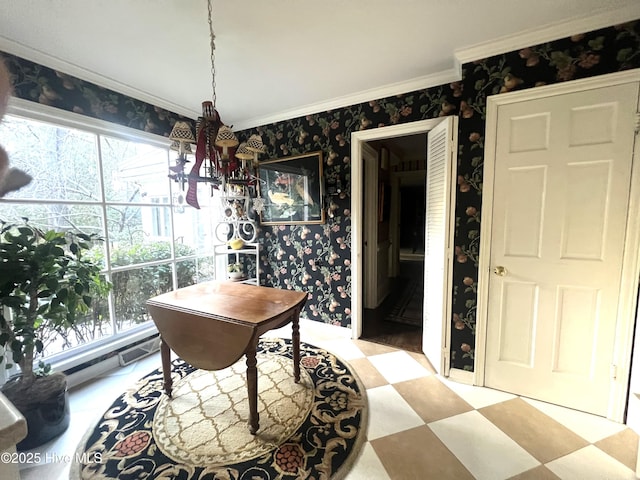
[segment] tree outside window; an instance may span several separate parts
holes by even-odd
[[[29,185],[0,199],[0,220],[14,222],[27,217],[31,224],[46,229],[67,230],[99,234],[106,241],[90,253],[99,260],[114,287],[108,299],[95,305],[83,321],[71,328],[48,332],[44,356],[50,356],[69,349],[118,335],[126,335],[127,330],[151,321],[145,306],[146,299],[170,290],[214,277],[214,261],[212,256],[213,220],[210,207],[205,200],[215,201],[204,187],[199,193],[202,209],[198,210],[174,204],[173,199],[181,198],[178,184],[172,184],[167,174],[171,159],[164,139],[137,138],[128,132],[125,136],[88,126],[87,130],[38,121],[9,114],[0,125],[0,142],[8,152],[13,166],[22,169],[34,178]]]

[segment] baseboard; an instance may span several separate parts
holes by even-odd
[[[474,385],[474,376],[473,372],[465,370],[454,368],[450,368],[448,379],[460,383],[470,385]]]

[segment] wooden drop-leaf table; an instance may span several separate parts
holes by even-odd
[[[296,384],[300,379],[300,348],[299,315],[308,295],[303,292],[251,285],[233,282],[220,282],[212,281],[189,286],[151,298],[146,302],[148,310],[161,335],[161,354],[165,391],[170,397],[172,389],[170,350],[174,351],[181,359],[196,368],[206,370],[220,370],[231,366],[246,354],[248,399],[249,403],[249,430],[254,435],[259,428],[259,418],[257,408],[257,384],[256,351],[259,337],[267,331],[292,323],[292,338],[294,377]]]

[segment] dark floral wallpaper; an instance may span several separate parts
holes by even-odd
[[[459,115],[458,187],[456,198],[456,218],[451,355],[453,368],[474,370],[478,264],[486,105],[486,98],[490,95],[640,67],[640,20],[581,34],[480,60],[463,65],[461,81],[263,126],[237,133],[243,139],[256,132],[262,135],[268,151],[262,158],[278,158],[322,150],[325,161],[324,169],[326,186],[341,188],[342,193],[327,197],[327,222],[323,225],[263,226],[260,233],[262,247],[260,265],[262,282],[266,285],[303,290],[310,294],[304,312],[309,319],[349,327],[351,322],[351,299],[350,134],[355,131],[449,115]],[[152,106],[10,55],[4,55],[16,82],[16,96],[167,136],[178,116]]]
[[[163,109],[79,79],[52,69],[0,51],[0,59],[4,60],[12,76],[14,96],[106,121],[168,137],[174,123],[178,120],[192,121],[191,120]]]

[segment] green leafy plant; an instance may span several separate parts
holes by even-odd
[[[243,271],[243,267],[241,263],[229,263],[227,267],[227,271],[230,273],[235,272],[241,272]]]
[[[20,390],[26,390],[40,377],[49,373],[49,367],[42,363],[34,370],[34,357],[43,350],[42,332],[72,327],[90,308],[95,298],[107,296],[111,285],[101,273],[101,265],[84,255],[95,243],[102,240],[96,235],[49,230],[44,231],[32,226],[26,218],[23,224],[0,223],[0,346],[4,346],[5,354],[0,359],[9,369],[14,362],[19,365],[22,374],[18,382]]]

